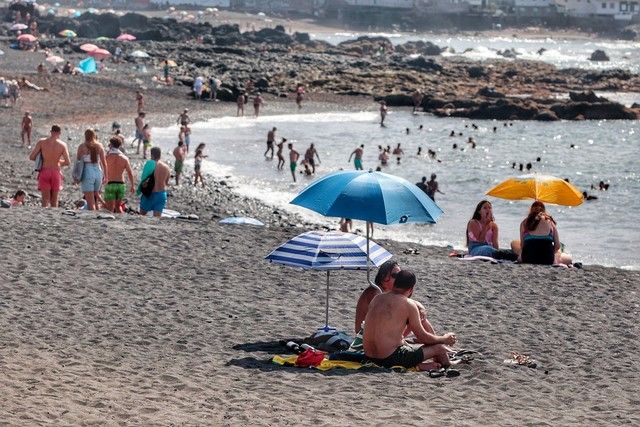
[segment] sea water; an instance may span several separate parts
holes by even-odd
[[[543,61],[554,65],[560,68],[578,68],[600,70],[619,68],[635,73],[640,73],[640,43],[633,41],[593,39],[564,39],[515,37],[507,35],[501,36],[458,36],[431,34],[409,33],[353,33],[337,32],[312,34],[312,38],[335,44],[361,36],[379,36],[386,37],[395,45],[402,44],[409,41],[429,41],[443,48],[449,48],[442,55],[446,57],[458,57],[474,60],[497,59],[506,59],[497,53],[508,49],[515,51],[518,59]],[[611,60],[604,62],[589,61],[590,55],[596,50],[604,50]]]
[[[549,206],[548,210],[558,222],[560,238],[576,261],[635,269],[640,268],[636,250],[640,236],[638,223],[640,208],[640,121],[527,122],[523,121],[505,122],[436,117],[422,114],[414,115],[407,109],[392,109],[387,119],[387,127],[380,127],[378,114],[374,112],[295,114],[254,117],[221,117],[192,125],[191,147],[205,141],[208,157],[203,166],[204,172],[226,178],[243,195],[256,198],[276,207],[297,213],[310,220],[337,228],[338,218],[325,218],[306,209],[290,205],[290,201],[316,178],[341,169],[354,169],[348,158],[359,144],[365,144],[363,162],[366,170],[378,167],[378,146],[401,146],[405,153],[398,164],[394,155],[383,171],[415,182],[435,172],[443,194],[436,194],[436,202],[445,212],[437,224],[376,225],[374,239],[386,238],[432,245],[464,247],[465,229],[477,203],[486,197],[493,203],[501,247],[508,247],[511,240],[519,238],[519,224],[528,212],[531,201],[508,201],[486,196],[485,192],[505,178],[520,175],[519,164],[532,163],[531,172],[567,178],[579,188],[599,198],[576,207]],[[310,143],[314,143],[321,160],[314,176],[308,177],[298,173],[305,168],[299,165],[296,184],[291,178],[286,144],[283,151],[287,163],[282,171],[276,170],[277,159],[264,159],[267,132],[274,126],[278,128],[277,139],[285,136],[302,156]],[[176,144],[178,129],[174,127],[154,130],[155,139],[167,151]],[[610,184],[609,191],[591,190],[600,180]],[[429,148],[437,153],[435,160],[426,155]],[[470,136],[476,141],[476,149],[466,142]],[[364,223],[355,221],[355,227],[364,230]],[[417,155],[418,147],[422,147],[422,155]],[[292,101],[292,112],[297,109]],[[455,137],[448,136],[453,129]]]

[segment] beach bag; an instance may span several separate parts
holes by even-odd
[[[141,182],[140,186],[140,190],[143,195],[147,197],[150,197],[153,191],[153,189],[155,185],[155,176],[154,178],[155,173],[151,173],[145,180]]]
[[[308,344],[315,348],[331,353],[336,351],[347,350],[353,340],[350,336],[343,332],[332,330],[327,331],[319,330],[316,333],[309,337],[304,339],[304,343]]]
[[[307,349],[297,357],[295,364],[299,367],[310,367],[317,366],[321,364],[325,357],[325,353],[314,349]]]

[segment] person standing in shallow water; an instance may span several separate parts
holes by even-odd
[[[264,153],[265,158],[270,151],[271,154],[269,159],[273,159],[274,155],[274,151],[275,133],[277,129],[278,128],[274,127],[269,131],[267,135],[267,143],[266,141],[267,147],[265,152]]]
[[[388,113],[388,108],[385,101],[381,101],[379,110],[380,112],[380,126],[383,127],[387,127],[384,123],[386,117]]]
[[[351,154],[347,162],[351,162],[351,158],[355,156],[354,161],[354,166],[356,170],[363,170],[362,159],[364,148],[364,144],[362,144],[354,150]]]
[[[283,151],[283,147],[287,140],[286,138],[282,138],[281,142],[277,144],[277,151],[278,163],[277,168],[278,170],[282,170],[286,162],[284,157],[282,153]]]
[[[237,116],[244,116],[244,107],[246,100],[244,93],[240,93],[237,98],[236,100],[237,106]]]
[[[300,156],[298,152],[293,148],[293,144],[289,142],[288,147],[290,151],[289,153],[290,161],[290,168],[292,176],[294,182],[297,182],[295,173],[296,171],[297,166],[297,162]]]
[[[260,93],[257,93],[254,98],[253,103],[255,117],[259,117],[260,111],[260,109],[264,102],[262,97]]]
[[[438,182],[436,180],[437,177],[436,174],[431,174],[430,180],[426,183],[427,188],[426,193],[435,203],[435,193],[437,192],[441,194],[445,194],[444,193],[440,191]]]

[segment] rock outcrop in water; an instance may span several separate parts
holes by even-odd
[[[390,106],[413,106],[410,94],[419,89],[424,95],[422,106],[424,111],[443,116],[527,120],[628,119],[637,117],[637,111],[615,103],[592,98],[562,100],[569,92],[598,91],[640,92],[640,76],[621,70],[600,71],[576,69],[559,70],[548,63],[510,59],[471,61],[461,58],[439,56],[446,49],[427,42],[409,42],[396,47],[384,37],[362,37],[335,45],[311,39],[308,34],[287,34],[282,27],[241,33],[237,25],[212,26],[208,24],[179,23],[171,19],[148,18],[137,14],[127,14],[121,17],[108,14],[96,15],[85,13],[79,19],[59,18],[41,18],[40,30],[55,33],[64,28],[73,29],[82,37],[115,36],[125,31],[138,37],[138,41],[122,45],[126,53],[140,48],[152,56],[146,65],[158,64],[167,57],[175,60],[179,66],[171,70],[177,83],[191,86],[196,75],[215,76],[224,82],[217,96],[223,100],[234,101],[240,93],[246,90],[245,83],[250,79],[260,91],[281,97],[290,96],[298,83],[304,84],[308,92],[369,96],[375,99],[385,99]],[[40,42],[43,47],[60,48],[65,52],[76,51],[86,39],[51,39]],[[113,52],[118,42],[106,40],[104,46]]]

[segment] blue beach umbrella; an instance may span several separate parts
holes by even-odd
[[[328,325],[329,313],[329,299],[330,271],[344,269],[353,270],[369,268],[369,259],[377,267],[392,257],[390,253],[376,243],[355,234],[334,231],[332,232],[310,231],[296,236],[272,251],[264,258],[271,262],[294,267],[327,271],[326,294],[325,321],[324,331],[331,329]]]
[[[426,194],[415,185],[400,177],[380,172],[352,171],[338,171],[327,175],[313,182],[289,203],[302,206],[326,216],[356,219],[379,224],[422,223],[434,223],[444,213]],[[367,278],[369,282],[370,271],[367,267]],[[367,242],[369,237],[367,226]]]
[[[264,226],[264,223],[256,219],[248,217],[230,217],[222,219],[218,223],[225,224],[249,225],[260,226]]]

